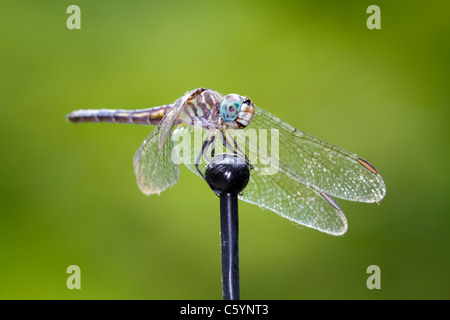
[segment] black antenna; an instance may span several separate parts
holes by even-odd
[[[243,158],[237,155],[228,153],[215,156],[206,167],[205,174],[205,179],[211,188],[220,198],[221,236],[222,268],[222,282],[223,300],[240,300],[239,272],[239,257],[238,234],[238,195],[246,186],[250,177],[250,170],[248,165]]]

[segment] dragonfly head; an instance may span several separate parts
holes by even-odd
[[[250,100],[251,99],[235,94],[229,94],[223,98],[220,108],[220,112],[222,120],[227,123],[230,127],[239,129],[247,127],[252,120],[255,112],[254,107]]]

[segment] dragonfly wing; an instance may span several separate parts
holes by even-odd
[[[257,130],[264,129],[268,131],[272,129],[278,129],[278,155],[274,154],[273,146],[269,145],[267,155],[278,162],[279,170],[291,179],[323,191],[332,196],[343,199],[362,202],[379,202],[385,195],[386,189],[383,179],[376,169],[366,161],[358,156],[298,130],[270,113],[259,108],[255,107],[256,111],[254,119],[245,130],[253,128]]]
[[[320,190],[291,179],[287,174],[280,172],[275,175],[262,175],[264,168],[255,163],[250,175],[250,180],[247,186],[239,197],[244,201],[269,209],[298,224],[313,228],[334,235],[341,235],[347,231],[347,222],[344,214],[332,197]],[[210,132],[204,129],[202,133],[194,133],[194,127],[187,125],[180,125],[174,130],[175,151],[188,169],[200,176],[195,163],[198,159],[198,155],[201,150],[202,143]],[[222,143],[220,132],[216,131],[215,143],[206,148],[198,166],[199,170],[204,174],[206,163],[211,157],[213,147],[216,155],[224,152],[241,154],[244,149],[241,145],[238,150],[231,137],[227,132],[228,142],[225,147]]]
[[[250,180],[240,197],[243,200],[271,210],[288,219],[298,224],[318,230],[333,235],[341,235],[346,232],[348,224],[345,216],[343,212],[331,196],[320,190],[307,186],[292,179],[282,172],[274,175],[262,175],[255,166],[251,171]]]
[[[187,102],[193,99],[205,89],[198,88],[188,92],[182,97],[176,100],[172,107],[163,118],[158,126],[160,127],[160,133],[158,145],[161,149],[161,147],[167,139],[167,138],[173,127],[181,112],[183,112]]]
[[[139,187],[142,192],[147,195],[161,192],[177,183],[179,176],[179,168],[178,159],[172,157],[173,149],[172,134],[172,130],[185,106],[187,102],[201,92],[202,89],[196,89],[186,93],[183,97],[176,100],[171,109],[166,113],[157,126],[145,140],[134,156],[134,168],[137,181]]]
[[[161,148],[158,146],[160,138],[160,132],[161,128],[158,125],[145,140],[134,156],[134,168],[138,186],[143,193],[147,195],[158,193],[177,183],[179,176],[179,165],[173,161],[171,156],[172,154],[173,144],[170,131],[168,132],[168,136]]]
[[[157,126],[145,140],[134,156],[134,168],[138,186],[143,193],[147,195],[161,192],[177,183],[179,176],[179,166],[177,162],[172,160],[173,143],[171,137],[172,129],[183,107],[184,96],[175,102],[173,106],[161,120]]]
[[[203,156],[199,157],[202,152],[202,147],[204,142],[211,133],[210,131],[200,126],[194,126],[186,124],[181,124],[173,131],[173,140],[175,144],[174,149],[174,156],[178,161],[182,163],[193,172],[201,177],[198,171],[199,169],[204,176],[205,172],[205,168],[208,160],[212,157],[210,156],[206,160]],[[210,154],[211,150],[211,146],[203,154]]]

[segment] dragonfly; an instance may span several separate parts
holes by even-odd
[[[74,111],[67,116],[68,120],[75,123],[90,122],[108,122],[150,125],[157,126],[144,141],[135,154],[133,162],[137,183],[141,191],[146,195],[158,194],[177,183],[180,173],[180,163],[204,179],[205,168],[217,152],[224,151],[242,156],[250,167],[251,174],[247,187],[238,197],[242,200],[270,210],[295,223],[333,235],[342,235],[347,231],[348,225],[346,217],[334,198],[367,203],[377,203],[385,197],[386,186],[378,170],[367,161],[357,155],[300,131],[274,115],[256,106],[249,97],[236,94],[222,95],[211,89],[199,88],[187,92],[173,103],[152,108],[131,110],[114,109],[80,110]],[[192,143],[194,137],[202,143]],[[256,134],[261,134],[257,139],[252,139]]]

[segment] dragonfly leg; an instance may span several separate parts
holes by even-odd
[[[254,169],[249,159],[245,153],[240,149],[238,143],[237,145],[236,136],[234,139],[227,131],[226,133],[233,142],[234,146],[233,148],[230,144],[229,144],[227,139],[224,136],[222,132],[222,140],[224,144],[225,147],[233,151],[233,153],[237,155],[239,151],[239,155],[244,157],[246,162],[248,165],[250,169]]]
[[[205,148],[202,148],[202,153],[205,158],[208,161],[206,162],[210,162],[215,155],[215,135],[210,134],[208,137],[209,141]],[[210,144],[211,146],[211,155],[210,153],[211,158],[209,158],[208,160],[206,151],[209,146]]]
[[[233,152],[233,154],[237,154],[237,150],[231,146],[231,145],[228,141],[224,134],[223,135],[223,131],[219,131],[221,135],[222,139],[222,145],[227,149]]]
[[[215,154],[215,136],[213,136],[212,141],[213,139],[212,143],[211,152],[211,159],[214,158]]]
[[[202,149],[197,158],[195,162],[195,166],[197,170],[203,179],[205,179],[205,177],[199,168],[199,165],[201,158],[204,154],[209,145],[215,141],[215,136],[212,136],[211,138],[211,134],[209,134],[207,139],[203,142]],[[211,154],[215,153],[214,152],[213,149]]]

